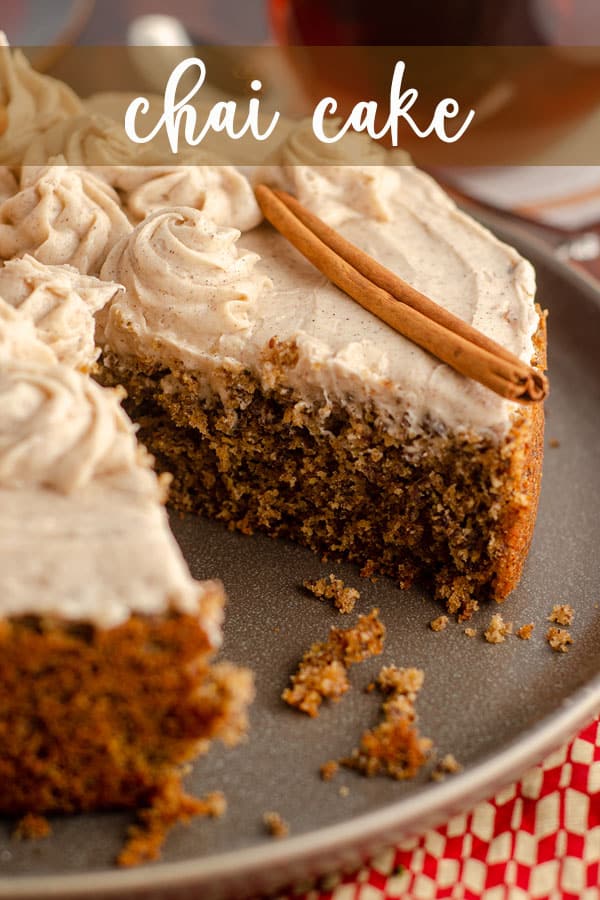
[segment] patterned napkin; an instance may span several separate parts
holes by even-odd
[[[570,743],[527,772],[521,779],[486,802],[480,803],[467,813],[455,816],[442,826],[386,852],[355,875],[328,880],[320,889],[296,897],[308,900],[438,900],[445,897],[454,900],[600,900],[600,715]]]
[[[537,166],[515,166],[470,168],[447,170],[439,173],[443,180],[466,195],[491,206],[551,227],[572,231],[600,224],[600,166],[581,166],[541,165]]]

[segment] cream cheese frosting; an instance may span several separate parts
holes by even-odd
[[[185,206],[200,210],[218,225],[236,228],[241,231],[246,231],[256,226],[263,219],[249,182],[235,167],[208,164],[208,159],[206,165],[138,166],[121,167],[119,171],[111,173],[111,182],[123,196],[123,205],[132,221],[137,224],[152,213],[167,208]]]
[[[169,527],[166,512],[162,506],[143,494],[133,495],[100,482],[92,483],[73,494],[64,495],[45,488],[24,487],[19,490],[0,487],[0,543],[3,560],[0,611],[3,617],[34,615],[91,623],[103,629],[118,626],[133,614],[160,615],[172,610],[198,616],[213,646],[219,646],[221,613],[210,600],[211,583],[193,580]]]
[[[349,132],[336,143],[324,143],[315,136],[311,119],[305,119],[291,130],[264,166],[257,167],[253,174],[254,184],[263,183],[283,189],[295,195],[302,204],[308,205],[318,196],[320,206],[326,205],[330,224],[334,227],[351,213],[383,221],[389,220],[391,213],[388,193],[383,184],[390,167],[409,164],[411,159],[402,151],[388,151],[372,141],[364,134]],[[342,120],[334,119],[327,122],[323,131],[330,136],[338,132]],[[360,165],[346,164],[348,159],[361,161]]]
[[[169,286],[155,288],[152,279],[115,267],[116,249],[102,276],[125,283],[127,289],[108,309],[105,340],[121,354],[140,354],[163,365],[185,366],[210,375],[217,367],[248,368],[262,378],[261,359],[271,337],[296,342],[299,361],[282,376],[303,401],[330,406],[333,401],[359,408],[372,402],[391,430],[396,422],[409,421],[417,431],[425,420],[432,420],[438,427],[482,433],[501,439],[511,427],[515,405],[449,368],[377,319],[332,285],[271,227],[265,224],[244,235],[244,245],[252,254],[252,271],[257,285],[251,305],[246,305],[245,329],[223,328],[223,310],[200,291],[182,291],[182,287],[203,279],[195,255],[174,247],[178,285],[167,301]],[[373,190],[385,196],[388,217],[357,215],[351,194],[346,204],[336,188],[304,197],[307,206],[351,240],[424,293],[505,346],[525,361],[530,361],[538,318],[534,304],[535,280],[532,265],[461,211],[431,178],[409,165],[373,167]],[[165,260],[164,241],[150,228],[141,240],[143,224],[137,234],[135,260],[138,274],[157,271],[156,259]],[[339,172],[334,166],[326,177],[335,183]],[[186,295],[185,305],[176,301]]]
[[[34,323],[23,315],[0,296],[0,369],[13,361],[27,361],[47,365],[52,365],[57,362],[55,354],[38,336]]]
[[[0,205],[0,259],[6,260],[29,253],[41,262],[49,264],[71,264],[83,274],[96,274],[100,269],[111,247],[123,236],[131,232],[131,225],[121,209],[117,196],[110,186],[90,172],[60,164],[52,164],[47,167],[24,169],[22,189],[15,195]]]
[[[38,134],[24,153],[22,164],[26,166],[45,166],[51,157],[62,156],[66,164],[73,166],[100,167],[100,175],[104,166],[111,168],[131,163],[139,153],[137,146],[129,140],[122,126],[110,117],[85,113],[58,121],[44,132]]]
[[[136,227],[132,233],[118,242],[108,256],[101,272],[101,277],[123,285],[126,292],[115,298],[99,318],[99,340],[114,347],[158,359],[164,356],[193,364],[198,348],[218,355],[220,346],[242,345],[247,334],[252,330],[261,293],[270,286],[268,278],[256,268],[259,255],[236,247],[240,232],[236,229],[219,227],[200,211],[187,207],[162,210],[152,214]]]
[[[0,269],[0,296],[23,315],[35,324],[38,337],[50,347],[58,361],[83,371],[89,371],[98,357],[100,351],[95,342],[95,323],[94,314],[104,307],[123,288],[119,285],[100,280],[92,276],[81,275],[78,270],[68,265],[56,266],[45,265],[29,255],[6,262]]]
[[[88,377],[59,364],[36,364],[12,360],[9,366],[0,362],[0,540],[3,555],[0,607],[1,616],[41,615],[92,623],[104,629],[118,625],[134,613],[145,615],[163,614],[171,609],[199,616],[214,646],[220,642],[220,612],[208,599],[212,583],[193,580],[170,529],[162,501],[163,487],[150,467],[150,458],[135,441],[135,428],[120,407],[121,391],[103,389]]]
[[[0,204],[11,197],[19,191],[17,180],[8,166],[0,166]]]
[[[57,121],[79,113],[82,109],[82,104],[73,91],[64,83],[35,71],[20,50],[10,51],[4,34],[0,31],[0,106],[5,106],[7,113],[6,128],[0,136],[0,164],[17,166],[21,164],[25,152],[38,134],[49,128]]]
[[[149,471],[137,465],[139,456],[134,427],[121,408],[122,391],[103,389],[85,375],[58,364],[45,366],[15,362],[0,371],[0,485],[6,488],[45,487],[68,494],[100,478],[115,482],[131,477],[131,485],[155,493],[155,480]]]

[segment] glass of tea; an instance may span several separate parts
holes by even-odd
[[[565,136],[594,108],[600,107],[600,3],[596,0],[404,0],[396,3],[378,0],[269,0],[270,23],[277,43],[286,49],[289,63],[300,79],[311,105],[326,95],[335,98],[344,117],[359,100],[376,100],[382,117],[388,115],[390,83],[396,62],[401,58],[405,63],[406,87],[418,88],[420,96],[415,120],[425,126],[439,100],[449,96],[458,100],[461,110],[476,109],[473,123],[463,138],[452,146],[418,139],[408,128],[402,132],[402,144],[422,165],[481,164],[503,164],[535,161],[536,155]]]

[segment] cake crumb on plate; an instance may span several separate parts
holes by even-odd
[[[532,633],[534,629],[534,623],[529,623],[521,626],[517,629],[516,633],[517,637],[523,640],[530,640]]]
[[[555,604],[548,618],[548,621],[564,626],[569,626],[572,624],[574,617],[574,609],[568,604]]]
[[[282,838],[287,836],[290,830],[289,825],[277,811],[267,811],[263,813],[263,822],[269,834],[275,838]]]
[[[430,779],[434,781],[442,781],[449,774],[455,774],[461,771],[463,767],[456,759],[453,754],[449,753],[440,759],[431,773]]]
[[[329,599],[333,601],[336,608],[343,614],[348,614],[353,611],[357,601],[360,597],[360,593],[356,588],[346,587],[342,579],[338,578],[331,572],[328,577],[324,577],[312,580],[305,580],[303,584],[304,588],[313,594],[317,598],[325,600]]]
[[[18,840],[34,840],[46,838],[51,834],[51,827],[47,818],[42,815],[31,813],[26,813],[18,822],[13,832],[12,837]]]
[[[284,690],[281,697],[286,703],[313,717],[317,716],[323,699],[338,700],[349,688],[347,672],[349,666],[367,659],[382,652],[385,633],[385,627],[378,617],[378,609],[373,609],[369,615],[361,615],[356,625],[346,629],[332,628],[326,642],[317,642],[305,653],[296,672],[291,677],[292,686]]]
[[[339,763],[335,760],[331,759],[324,763],[320,767],[320,776],[323,781],[331,781],[337,774],[339,770]]]
[[[488,627],[484,633],[485,640],[491,644],[497,644],[505,641],[507,635],[512,634],[512,622],[505,622],[502,616],[498,613],[493,615]]]
[[[363,733],[359,747],[354,750],[350,757],[340,760],[342,765],[355,770],[368,777],[382,774],[398,780],[413,778],[425,763],[432,748],[432,741],[421,736],[415,723],[416,719],[415,701],[424,679],[424,673],[417,668],[382,667],[376,684],[386,697],[382,705],[383,718],[379,724]]]
[[[449,617],[445,615],[441,615],[431,620],[429,624],[432,631],[437,632],[445,630],[449,622]]]
[[[550,627],[547,632],[546,638],[551,648],[556,652],[566,653],[568,650],[568,645],[573,644],[573,640],[569,632],[565,629],[554,627]]]
[[[211,792],[203,798],[196,798],[183,793],[179,780],[172,780],[165,784],[162,791],[154,800],[151,806],[138,812],[138,822],[129,827],[127,840],[117,860],[118,865],[125,867],[132,867],[158,858],[166,836],[172,827],[178,823],[189,824],[192,817],[201,816],[219,818],[226,812],[226,800],[224,794],[219,791]]]

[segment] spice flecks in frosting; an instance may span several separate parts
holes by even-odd
[[[59,362],[81,370],[89,370],[99,355],[94,339],[95,327],[94,314],[108,303],[118,291],[122,290],[121,286],[90,276],[83,275],[71,266],[48,266],[27,255],[7,262],[0,270],[0,296],[36,325],[38,337],[51,348]]]
[[[0,486],[10,489],[44,487],[68,494],[99,478],[119,479],[125,472],[135,485],[136,461],[140,459],[135,439],[135,429],[120,406],[121,392],[102,389],[88,377],[61,365],[46,366],[14,363],[0,371]]]
[[[138,352],[152,356],[159,350],[180,360],[199,346],[203,353],[217,352],[223,337],[240,335],[246,336],[253,326],[257,300],[270,286],[269,280],[257,266],[259,255],[237,247],[240,233],[237,229],[220,227],[199,211],[184,206],[154,213],[137,226],[130,236],[122,239],[111,251],[101,271],[101,277],[124,285],[125,293],[116,298],[99,318],[105,341],[114,346],[122,344],[126,353],[132,341]]]
[[[165,208],[185,206],[200,210],[218,225],[236,228],[241,231],[246,231],[256,226],[263,218],[248,180],[233,166],[212,165],[209,158],[207,164],[168,166],[136,166],[124,167],[112,175],[112,183],[123,195],[124,206],[133,222],[138,223],[151,214]]]
[[[117,196],[109,185],[88,171],[57,164],[42,168],[33,167],[23,172],[24,184],[21,191],[0,205],[0,259],[6,260],[29,253],[42,262],[49,264],[71,264],[84,274],[97,274],[111,247],[123,236],[131,231],[131,225],[121,209]]]

